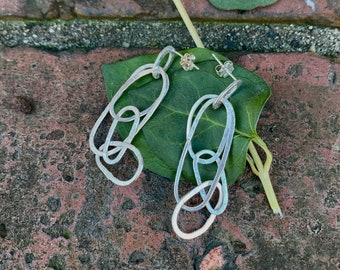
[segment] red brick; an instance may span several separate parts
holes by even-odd
[[[37,2],[28,2],[24,0],[16,0],[12,1],[0,0],[0,17],[45,18],[60,18],[69,19],[75,16],[95,18],[123,18],[146,19],[165,19],[180,18],[171,1],[164,2],[155,0],[147,1],[100,0],[96,1],[68,1],[58,2],[51,0],[44,0]],[[329,0],[291,0],[293,1],[280,0],[276,3],[270,6],[243,12],[235,11],[225,11],[214,8],[207,0],[197,1],[184,0],[183,2],[188,11],[189,15],[194,19],[201,20],[224,20],[234,22],[282,22],[301,23],[306,22],[330,26],[340,26],[340,2]]]
[[[114,251],[119,253],[119,260],[128,264],[129,255],[136,250],[145,253],[145,261],[140,263],[140,267],[151,269],[157,265],[158,269],[193,269],[191,261],[205,253],[212,241],[218,245],[233,246],[232,238],[242,244],[242,248],[232,248],[236,264],[241,269],[293,269],[301,265],[307,268],[334,269],[340,267],[334,243],[339,227],[339,203],[337,199],[340,151],[334,145],[339,145],[339,117],[340,59],[330,59],[311,54],[246,54],[234,60],[265,78],[272,89],[272,95],[261,116],[258,131],[273,152],[274,160],[271,176],[284,215],[283,219],[273,216],[263,193],[259,191],[261,182],[248,171],[239,181],[239,185],[230,188],[229,205],[207,234],[193,241],[178,241],[171,231],[155,231],[149,223],[156,220],[170,221],[169,217],[174,206],[171,183],[146,172],[130,187],[116,187],[96,173],[94,159],[88,148],[88,133],[107,101],[99,65],[126,59],[147,52],[143,50],[99,49],[87,53],[77,52],[49,53],[27,48],[8,48],[0,50],[0,117],[0,167],[1,223],[7,229],[6,237],[1,239],[0,252],[6,269],[17,269],[28,267],[24,261],[24,253],[29,252],[35,254],[31,269],[44,269],[54,254],[63,254],[69,269],[95,269],[101,263],[109,263]],[[48,222],[39,222],[42,214],[53,225],[69,210],[76,212],[74,222],[66,228],[71,232],[69,239],[62,237],[52,239],[44,231]],[[23,96],[31,99],[35,109],[27,115],[12,105],[14,96]],[[220,247],[208,253],[201,266],[211,267],[233,262],[222,262]],[[166,201],[164,209],[159,209],[160,202],[153,200],[146,202],[145,197],[160,190]],[[60,198],[60,207],[54,212],[49,211],[45,202],[50,197]],[[66,164],[73,170],[74,181],[65,181],[61,171]],[[136,205],[134,209],[123,212],[120,205],[129,197]],[[116,216],[131,225],[131,232],[114,224]],[[49,140],[45,136],[56,130],[64,131],[63,136]],[[75,234],[75,227],[80,221],[85,222],[83,235]],[[155,180],[164,183],[161,189],[156,189]],[[91,254],[80,260],[85,251]],[[149,208],[145,210],[145,203],[150,203]],[[85,267],[80,261],[90,263]],[[211,258],[217,259],[215,265]]]

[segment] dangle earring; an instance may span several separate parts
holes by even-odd
[[[225,172],[226,163],[231,146],[235,127],[235,113],[232,104],[227,100],[238,88],[243,81],[237,79],[232,75],[233,67],[232,62],[228,61],[222,64],[220,60],[214,55],[213,56],[219,64],[215,70],[218,76],[225,78],[229,76],[234,80],[227,88],[218,95],[214,94],[210,94],[200,97],[192,107],[187,120],[186,141],[179,162],[175,179],[174,190],[174,195],[177,203],[172,216],[172,225],[175,232],[178,236],[184,239],[192,239],[199,236],[209,229],[217,215],[221,214],[226,209],[228,202],[228,195],[227,178]],[[192,146],[192,141],[195,136],[195,132],[200,120],[205,112],[211,105],[213,109],[219,109],[222,105],[226,111],[226,120],[222,138],[216,152],[209,149],[204,149],[195,153]],[[178,225],[178,216],[181,209],[192,212],[202,210],[205,206],[210,213],[210,216],[201,228],[191,233],[186,233],[181,230]],[[192,160],[193,170],[197,186],[180,199],[178,188],[181,174],[188,152]],[[217,165],[216,174],[212,180],[202,181],[198,166],[201,165],[208,165],[214,163]],[[197,194],[201,194],[202,202],[195,206],[187,206],[186,203]],[[210,203],[212,196],[217,188],[218,190],[218,200],[214,208]],[[206,188],[209,188],[206,193]]]
[[[108,105],[97,120],[91,131],[89,139],[90,149],[95,155],[96,164],[99,168],[109,180],[118,185],[123,186],[129,185],[137,179],[142,171],[144,165],[143,158],[140,151],[132,143],[133,139],[154,113],[167,93],[170,85],[168,76],[166,72],[174,60],[175,55],[181,56],[181,64],[184,70],[190,70],[198,67],[193,64],[195,57],[189,54],[184,56],[180,54],[171,46],[166,46],[159,54],[154,63],[146,64],[136,69],[133,73],[117,92]],[[116,114],[115,109],[116,103],[127,89],[135,82],[141,78],[150,74],[157,80],[161,77],[163,82],[160,94],[153,104],[141,112],[137,107],[130,105],[123,107]],[[113,175],[103,163],[103,161],[108,165],[113,165],[119,162],[127,151],[130,150],[134,155],[138,163],[138,166],[133,176],[127,180],[120,180]],[[98,129],[104,119],[109,113],[113,120],[104,143],[98,147],[95,144],[94,139]],[[112,140],[117,124],[121,122],[126,123],[131,122],[132,126],[127,137],[122,141],[116,141]],[[166,59],[164,58],[168,56],[165,66],[161,66],[161,62]],[[122,116],[127,113],[132,114],[132,116]]]

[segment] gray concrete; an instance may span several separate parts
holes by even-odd
[[[100,47],[149,48],[161,48],[169,44],[179,48],[186,48],[195,46],[187,30],[182,22],[156,21],[100,20],[77,20],[31,21],[20,21],[16,20],[0,21],[0,45],[12,47],[24,45],[51,50],[84,49],[88,50]],[[253,24],[200,22],[195,24],[202,39],[207,48],[219,51],[277,52],[316,52],[321,55],[336,57],[340,57],[340,32],[338,28],[305,25],[269,24]]]

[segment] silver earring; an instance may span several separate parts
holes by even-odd
[[[139,150],[131,143],[135,136],[151,117],[167,93],[169,86],[169,79],[166,72],[172,63],[174,58],[174,48],[170,46],[166,46],[159,54],[155,62],[150,64],[146,64],[136,69],[133,73],[117,92],[96,122],[90,134],[89,142],[90,144],[90,148],[95,155],[97,165],[107,178],[117,185],[125,186],[130,184],[138,178],[143,168],[143,159]],[[116,103],[122,95],[135,81],[151,73],[154,79],[161,77],[163,82],[161,91],[159,96],[150,107],[142,111],[131,105],[121,108],[119,112],[115,113],[115,107]],[[138,163],[138,166],[133,176],[127,180],[121,180],[115,177],[107,168],[103,163],[103,160],[107,165],[112,165],[118,163],[126,152],[129,149],[134,155]],[[114,119],[104,142],[100,147],[95,146],[94,139],[95,135],[101,123],[108,114]],[[132,126],[128,136],[122,141],[113,141],[112,137],[117,125],[120,122],[132,122]],[[162,67],[160,63],[167,55],[168,57],[166,64]],[[125,117],[122,116],[128,111],[133,116]]]
[[[215,219],[217,215],[221,214],[226,209],[228,202],[228,195],[227,178],[225,172],[225,167],[231,146],[235,129],[235,113],[232,104],[227,100],[240,85],[242,81],[236,79],[232,74],[233,68],[232,63],[223,64],[213,55],[214,58],[219,62],[219,66],[215,69],[218,76],[225,77],[229,76],[233,78],[234,82],[218,95],[210,94],[204,96],[198,99],[191,109],[187,122],[186,141],[179,162],[175,179],[174,190],[174,195],[177,203],[172,216],[172,225],[175,232],[178,236],[184,239],[192,239],[202,234],[207,231]],[[218,109],[222,104],[226,112],[226,120],[225,127],[221,141],[216,152],[209,149],[204,149],[195,153],[192,146],[192,139],[194,138],[196,129],[202,116],[211,105],[214,109]],[[178,216],[181,209],[188,211],[198,211],[204,208],[205,206],[211,215],[203,226],[194,232],[186,233],[181,230],[178,225]],[[180,198],[178,190],[180,178],[185,160],[189,153],[192,160],[194,174],[197,185],[195,188]],[[200,165],[208,165],[216,162],[217,166],[216,174],[213,179],[203,182],[198,167]],[[188,206],[184,204],[197,194],[200,194],[202,201],[198,206]],[[210,203],[210,200],[217,187],[219,195],[217,204],[213,208]],[[208,193],[204,190],[209,187]]]
[[[140,151],[132,143],[133,139],[152,116],[167,93],[170,85],[168,76],[166,72],[171,65],[176,54],[182,56],[171,46],[167,46],[158,55],[154,63],[146,64],[136,69],[128,79],[116,93],[108,105],[97,120],[91,131],[89,140],[90,148],[95,155],[96,164],[99,168],[109,180],[118,185],[123,186],[129,185],[137,179],[142,171],[144,165],[143,158]],[[161,77],[163,82],[160,94],[151,106],[141,111],[137,107],[130,105],[124,107],[116,113],[115,106],[117,102],[123,94],[135,82],[141,78],[150,74],[157,80]],[[104,164],[111,165],[118,163],[123,157],[128,149],[132,152],[137,160],[138,166],[133,176],[127,180],[120,180],[112,174]],[[101,123],[108,114],[113,118],[113,120],[104,143],[98,147],[95,145],[94,138]],[[128,136],[122,141],[113,141],[112,137],[119,122],[128,123],[133,123]],[[186,57],[186,61],[182,66],[186,71],[188,67],[195,66],[193,63],[194,57]],[[161,66],[161,62],[168,56],[165,66]],[[126,117],[122,116],[128,112],[133,116]]]

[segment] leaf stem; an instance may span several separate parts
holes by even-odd
[[[248,150],[250,154],[247,154],[247,160],[254,174],[256,174],[260,179],[265,191],[268,200],[271,208],[275,214],[279,214],[281,218],[283,216],[274,191],[270,179],[269,172],[273,158],[271,153],[264,141],[260,137],[256,136],[249,144]],[[266,155],[266,160],[264,164],[263,164],[254,144],[255,142],[259,147],[263,149]]]
[[[182,0],[173,0],[173,1],[183,20],[188,30],[196,45],[196,47],[200,48],[204,48],[204,46],[198,34],[196,29],[193,24],[184,7],[181,1]]]

